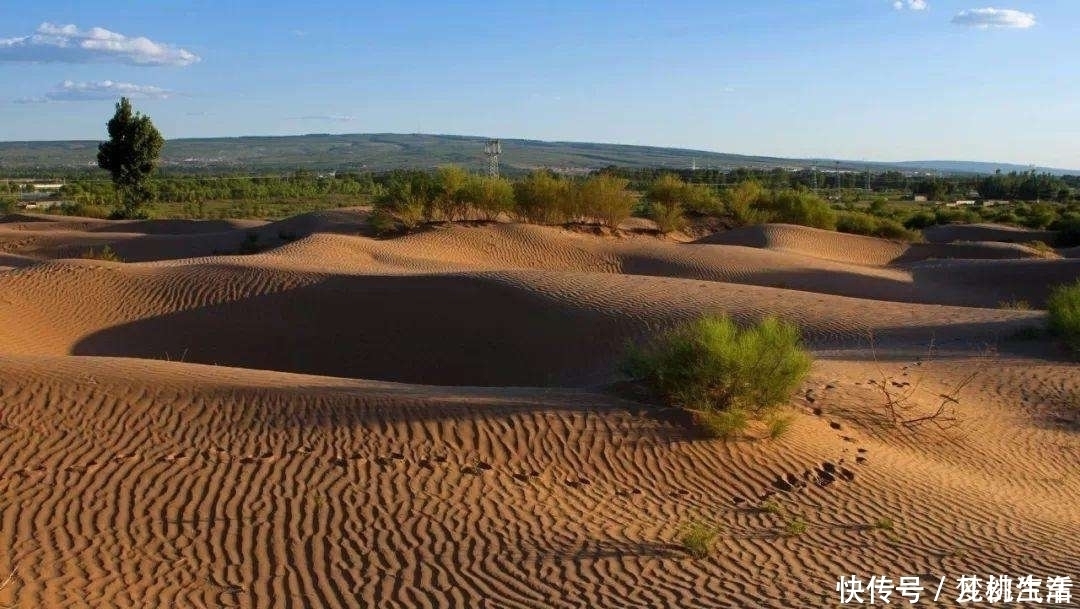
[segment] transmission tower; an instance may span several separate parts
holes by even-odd
[[[488,160],[488,173],[493,177],[499,177],[499,157],[501,153],[501,144],[499,140],[490,140],[485,144],[484,153]]]

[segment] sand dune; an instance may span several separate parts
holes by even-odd
[[[953,224],[928,227],[922,232],[929,243],[975,242],[992,242],[1023,243],[1035,241],[1041,241],[1048,244],[1052,244],[1057,234],[1053,231],[1028,229],[996,224],[985,223],[981,224]]]
[[[0,604],[17,606],[460,607],[836,607],[835,581],[842,575],[949,575],[1000,573],[1080,576],[1079,542],[1080,375],[1051,341],[1026,339],[1045,322],[1039,307],[1051,285],[1080,277],[1080,259],[1043,260],[1014,245],[913,245],[785,226],[751,227],[685,245],[645,235],[601,237],[555,228],[507,224],[435,228],[392,240],[366,237],[365,210],[340,210],[269,223],[136,223],[21,217],[0,224],[0,502],[0,580],[17,568]],[[613,383],[625,344],[704,312],[726,312],[743,321],[774,313],[799,322],[818,360],[793,403],[794,425],[785,438],[728,443],[703,440],[674,413],[633,401]],[[973,371],[979,374],[961,390],[955,428],[902,430],[885,424],[882,387],[913,383],[915,412],[927,412]],[[693,560],[674,541],[681,526],[699,517],[724,527],[713,557]],[[132,263],[64,258],[106,243]],[[804,535],[786,536],[784,527],[796,515],[809,523]],[[250,233],[266,251],[234,256]],[[763,497],[779,502],[781,515],[755,509]],[[1036,310],[1002,309],[998,302],[1024,299]],[[818,476],[827,467],[844,473],[831,482]],[[896,522],[894,532],[874,528],[883,517]]]

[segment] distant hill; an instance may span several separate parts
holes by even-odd
[[[1080,175],[1080,170],[1075,170],[1003,163],[978,162],[935,160],[928,161],[915,161],[894,163],[894,165],[908,169],[926,169],[946,173],[991,174],[999,170],[1004,173],[1015,172],[1027,172],[1033,168],[1040,173],[1049,173],[1059,175]]]
[[[430,168],[451,163],[479,169],[485,166],[482,137],[419,134],[355,134],[339,135],[314,134],[293,136],[180,139],[169,140],[163,152],[164,171],[205,172],[236,171],[264,172],[304,168],[314,170],[384,170],[400,168]],[[583,171],[614,165],[624,167],[716,168],[727,170],[737,168],[818,168],[843,171],[888,170],[992,173],[997,167],[1009,172],[1018,166],[944,161],[885,163],[751,156],[672,148],[592,143],[502,139],[501,167],[508,173],[518,173],[541,167]],[[91,170],[95,168],[97,141],[49,141],[45,142],[0,142],[0,173]]]

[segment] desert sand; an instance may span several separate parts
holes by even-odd
[[[1080,277],[1077,255],[1051,259],[992,228],[937,230],[928,244],[912,245],[783,225],[748,227],[688,243],[630,232],[612,237],[520,224],[442,226],[387,240],[367,236],[365,210],[337,210],[274,222],[111,221],[28,215],[0,221],[0,584],[0,605],[21,607],[835,607],[841,576],[922,576],[931,594],[941,575],[949,578],[940,606],[949,606],[960,575],[1080,576],[1080,368],[1038,330],[1046,321],[1042,306],[1052,285]],[[775,313],[799,323],[816,358],[810,378],[791,402],[794,425],[781,439],[706,440],[671,412],[639,401],[617,373],[624,346],[706,312],[724,312],[744,321]],[[959,386],[953,425],[895,426],[885,418],[883,387],[913,392],[911,413],[930,413]],[[694,559],[674,540],[694,518],[718,522],[723,528],[711,557]],[[127,262],[78,259],[83,251],[106,245]],[[809,525],[801,535],[785,535],[785,524],[797,515]],[[262,252],[236,255],[251,233]],[[781,505],[781,515],[758,509],[763,500]],[[896,523],[893,532],[874,527],[883,518]]]

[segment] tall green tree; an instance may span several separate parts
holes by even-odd
[[[155,168],[165,141],[148,116],[133,111],[129,98],[123,97],[116,105],[115,114],[107,125],[109,141],[100,143],[97,158],[99,167],[110,172],[120,200],[116,215],[123,217],[135,217],[143,204],[152,198],[152,192],[148,187],[148,180]]]

